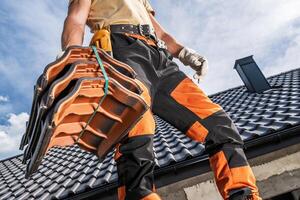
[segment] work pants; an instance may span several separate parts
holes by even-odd
[[[155,166],[153,148],[153,139],[155,131],[154,113],[177,128],[193,140],[204,144],[209,156],[210,164],[215,176],[216,183],[221,194],[224,199],[228,199],[231,193],[243,192],[245,188],[250,190],[254,199],[259,199],[254,176],[243,151],[243,142],[236,127],[230,118],[224,111],[220,105],[213,103],[205,93],[188,77],[180,70],[169,52],[147,44],[146,42],[120,33],[111,34],[114,58],[131,66],[137,74],[138,83],[144,91],[142,95],[147,103],[151,107],[129,133],[128,138],[118,145],[115,157],[119,179],[119,183],[118,194],[119,200],[156,200],[161,198],[155,192],[153,172]]]

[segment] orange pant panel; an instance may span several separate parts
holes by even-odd
[[[255,183],[256,181],[253,173],[249,165],[240,167],[230,168],[226,159],[225,155],[222,150],[211,157],[210,158],[210,163],[211,167],[214,172],[217,186],[221,194],[224,199],[228,199],[228,195],[230,190],[246,187],[250,188],[252,192],[254,195],[258,195],[258,190]]]
[[[137,124],[129,131],[128,137],[132,137],[145,134],[154,134],[155,132],[155,121],[152,113],[150,109],[148,109]],[[146,87],[141,81],[137,80],[136,81],[143,91],[141,95],[144,99],[148,106],[152,105],[151,104],[151,97],[150,97],[148,89]]]
[[[118,188],[118,200],[125,200],[126,196],[126,193],[125,186],[122,186]],[[154,193],[152,193],[143,198],[140,200],[161,200],[161,199],[158,194]]]
[[[204,143],[207,135],[208,135],[208,130],[197,121],[189,128],[189,129],[186,134],[189,137],[194,140],[198,142]]]
[[[140,40],[142,40],[148,44],[148,45],[153,46],[157,46],[154,40],[150,39],[147,38],[147,37],[139,35],[140,34],[135,34],[125,33],[125,35],[131,37],[136,38]]]
[[[151,193],[151,194],[141,199],[142,200],[161,200],[161,198],[159,197],[160,196],[155,193]]]
[[[125,186],[121,186],[123,187],[119,187],[118,190],[118,200],[125,200],[126,193]]]
[[[149,93],[148,89],[140,80],[136,79],[135,78],[135,82],[139,85],[142,90],[142,94],[141,95],[144,99],[148,106],[150,106],[151,102],[151,97]]]
[[[145,112],[145,113],[139,121],[129,132],[128,137],[130,138],[136,136],[145,135],[154,134],[155,132],[155,121],[153,117],[153,115],[150,109]]]
[[[220,105],[213,103],[201,89],[189,78],[185,78],[184,80],[180,82],[172,92],[171,95],[176,101],[182,105],[183,105],[188,109],[196,114],[199,118],[203,119],[222,109]]]
[[[116,151],[114,156],[114,160],[115,160],[119,159],[122,155],[119,150],[119,149],[121,145],[120,143],[116,145]]]
[[[134,127],[129,131],[128,136],[129,138],[137,136],[153,134],[155,133],[155,122],[152,111],[149,108],[143,115],[142,117]],[[141,95],[141,98],[142,96],[149,107],[151,103],[151,98],[149,94],[149,92],[145,85],[140,81],[136,79],[137,80],[135,80],[143,91]],[[114,158],[116,160],[121,157],[122,154],[119,151],[120,144],[119,144],[117,145],[116,146],[116,152]]]

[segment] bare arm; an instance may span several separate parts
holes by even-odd
[[[68,10],[68,14],[65,20],[64,25],[64,26],[61,38],[61,46],[62,50],[65,50],[68,46],[75,45],[82,45],[84,36],[84,32],[86,21],[87,20],[91,4],[91,0],[74,0],[69,6]]]
[[[156,33],[157,37],[165,42],[167,46],[168,50],[173,56],[177,58],[179,53],[183,48],[183,45],[182,45],[173,37],[168,33],[164,30],[164,29],[155,18],[152,14],[149,14],[153,25]]]

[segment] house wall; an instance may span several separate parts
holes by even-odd
[[[300,144],[277,151],[249,160],[252,169],[256,177],[261,196],[266,199],[300,188]],[[161,188],[158,191],[164,200],[197,200],[195,199],[210,200],[212,199],[217,200],[222,199],[217,191],[216,186],[213,180],[213,175],[211,172],[205,174],[178,182]]]
[[[214,173],[210,172],[198,176],[183,180],[158,189],[158,193],[159,193],[163,200],[188,200],[188,197],[185,188],[193,187],[199,188],[201,188],[197,185],[202,183],[209,182],[213,179],[213,174]],[[201,197],[201,198],[198,195],[199,194],[197,191],[197,195],[199,199],[204,199],[202,196],[207,196],[207,193],[201,192]],[[214,194],[213,190],[209,189],[211,191],[209,195]],[[206,187],[205,185],[204,187],[200,187],[202,188]],[[212,199],[211,197],[210,200]]]

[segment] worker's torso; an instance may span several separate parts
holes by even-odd
[[[95,31],[112,24],[132,24],[136,25],[141,24],[148,24],[152,27],[152,24],[148,13],[153,11],[148,1],[149,0],[92,0],[92,3],[90,11],[87,22],[87,24],[91,29],[92,32],[96,32]]]

